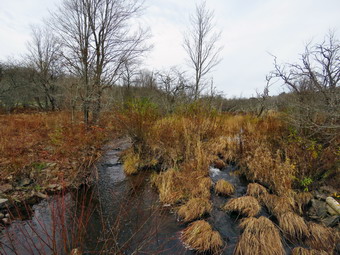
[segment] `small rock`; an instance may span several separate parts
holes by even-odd
[[[5,193],[12,190],[13,188],[14,187],[10,184],[4,184],[0,186],[0,193]]]
[[[319,200],[325,201],[327,197],[328,196],[324,194],[319,192],[320,191],[316,191],[312,192],[315,193],[313,195]]]
[[[6,207],[5,206],[5,205],[8,201],[8,199],[1,199],[0,197],[0,208]]]
[[[29,186],[27,185],[31,184],[32,180],[31,182],[31,179],[27,178],[25,178],[21,180],[19,185],[22,186]]]
[[[10,220],[8,218],[4,218],[3,217],[2,222],[7,225],[10,224]]]
[[[336,214],[340,215],[340,204],[332,197],[327,197],[326,202],[328,206],[332,209],[331,212],[333,212],[334,210],[335,214]]]
[[[0,213],[0,219],[4,218],[6,216],[2,213]]]
[[[321,219],[326,217],[327,215],[327,211],[326,204],[325,202],[314,199],[312,199],[311,202],[311,207],[308,212],[308,215],[312,218],[316,219],[321,218]]]
[[[327,204],[326,207],[329,214],[333,216],[334,215],[338,215],[338,214],[332,207]]]
[[[6,215],[5,213],[5,218],[10,218],[10,214],[8,212]]]

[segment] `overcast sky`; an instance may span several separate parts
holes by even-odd
[[[296,62],[306,43],[310,41],[320,42],[329,30],[335,30],[338,37],[340,32],[340,0],[211,0],[207,0],[207,7],[215,12],[216,28],[222,30],[221,44],[224,48],[222,54],[223,59],[212,74],[215,86],[228,97],[251,96],[256,94],[255,89],[261,90],[266,84],[265,77],[273,67],[273,58],[270,54],[276,55],[281,62]],[[152,70],[166,69],[172,66],[181,66],[183,70],[187,69],[185,52],[182,48],[183,35],[189,23],[189,16],[195,9],[196,0],[144,0],[147,7],[142,23],[150,27],[153,36],[151,40],[154,45],[154,49],[145,60],[146,67]],[[0,60],[13,59],[25,53],[26,43],[30,38],[30,24],[39,24],[43,17],[48,17],[48,10],[52,10],[62,0],[0,0]],[[278,94],[284,89],[277,84],[270,89],[270,94]]]

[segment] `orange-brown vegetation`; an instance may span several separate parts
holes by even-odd
[[[223,246],[223,241],[219,233],[213,230],[209,223],[203,220],[199,220],[192,223],[185,229],[183,231],[182,236],[182,240],[187,246],[200,252],[210,252],[213,254],[218,254]]]
[[[265,217],[262,216],[257,219],[252,217],[244,219],[240,225],[243,231],[235,248],[234,253],[236,255],[249,254],[250,252],[255,255],[266,254],[282,255],[285,254],[281,240],[279,230],[275,226],[272,221]]]
[[[42,191],[49,185],[60,185],[65,186],[76,185],[83,181],[88,172],[84,171],[100,156],[100,148],[109,136],[112,131],[113,135],[113,128],[109,122],[103,122],[98,126],[85,127],[80,121],[71,121],[71,116],[65,112],[53,112],[49,113],[16,114],[8,115],[0,115],[0,171],[1,173],[0,184],[8,183],[15,186],[24,178],[28,178],[33,182],[30,186],[38,191]]]
[[[222,206],[222,209],[228,212],[237,212],[245,216],[257,216],[261,209],[261,207],[259,203],[256,198],[249,196],[242,196],[244,197],[234,198],[230,199],[226,204]]]

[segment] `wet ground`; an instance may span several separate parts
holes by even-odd
[[[2,234],[0,250],[0,254],[69,254],[73,248],[78,248],[85,254],[172,254],[195,254],[193,251],[186,249],[180,240],[180,232],[187,226],[177,220],[176,215],[172,212],[170,207],[165,207],[158,202],[158,195],[148,182],[150,173],[146,172],[133,176],[125,176],[119,157],[120,153],[130,145],[124,139],[107,146],[105,154],[97,165],[96,178],[97,185],[91,188],[84,188],[75,192],[52,197],[33,207],[34,212],[31,220],[19,221],[14,221]],[[221,234],[226,244],[222,254],[232,254],[240,233],[238,226],[239,220],[238,215],[228,214],[219,209],[229,198],[212,194],[213,212],[206,219]],[[246,193],[247,182],[237,174],[237,167],[230,165],[222,171],[211,167],[209,173],[214,183],[223,178],[232,183],[236,188],[236,193],[231,197],[239,197]]]

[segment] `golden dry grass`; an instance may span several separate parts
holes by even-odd
[[[325,227],[316,223],[312,222],[308,222],[307,225],[309,229],[310,234],[308,238],[306,240],[306,244],[310,247],[314,249],[319,250],[327,251],[328,253],[332,253],[335,247],[336,243],[337,235],[335,231],[333,229]]]
[[[212,181],[211,181],[210,177],[201,177],[195,180],[197,181],[196,186],[194,183],[188,184],[189,196],[194,197],[196,197],[210,199],[211,194],[210,190],[212,185]]]
[[[264,195],[268,194],[268,193],[267,189],[263,186],[259,184],[255,183],[249,183],[247,187],[247,191],[246,195],[248,196],[252,196],[259,199]]]
[[[296,240],[301,240],[305,237],[309,237],[309,230],[303,218],[296,214],[292,212],[287,212],[279,215],[278,218],[279,225],[286,238],[293,241]]]
[[[157,187],[159,194],[160,201],[167,204],[174,204],[178,202],[188,200],[193,197],[200,198],[210,198],[210,190],[212,183],[210,178],[205,175],[209,174],[199,171],[190,171],[190,169],[182,170],[168,169],[168,170],[152,176],[152,183]]]
[[[235,191],[235,187],[232,184],[225,180],[221,179],[220,181],[219,179],[215,185],[215,193],[223,195],[228,196],[232,195]]]
[[[293,178],[295,171],[295,167],[287,157],[284,161],[281,158],[279,149],[276,153],[273,153],[271,148],[265,144],[259,144],[258,145],[256,141],[253,147],[249,148],[249,154],[244,160],[247,167],[247,171],[245,173],[250,180],[257,181],[267,184],[271,190],[280,195],[284,195],[286,191],[292,188]]]
[[[178,211],[178,215],[186,222],[187,222],[200,218],[205,215],[210,213],[212,210],[212,205],[209,199],[203,198],[192,198],[186,203],[180,207]]]
[[[252,217],[244,219],[239,226],[243,229],[243,232],[239,239],[234,251],[234,255],[246,255],[244,254],[261,255],[266,254],[281,255],[285,254],[278,229],[275,226],[268,218],[262,216],[257,219]]]
[[[327,252],[319,250],[312,249],[308,249],[301,247],[295,247],[292,251],[292,255],[330,255]]]
[[[129,150],[129,152],[124,155],[123,160],[123,167],[124,171],[127,175],[131,175],[137,173],[139,168],[140,162],[140,158],[139,154],[134,153],[133,150]]]
[[[159,192],[159,197],[161,202],[168,204],[173,204],[179,201],[184,198],[184,194],[180,190],[176,188],[179,182],[178,177],[179,173],[180,172],[174,169],[168,169],[168,170],[157,175],[154,175],[152,181],[157,188]]]
[[[242,196],[244,197],[234,198],[230,199],[226,204],[222,206],[222,210],[229,212],[237,212],[245,216],[257,216],[261,209],[261,207],[257,199],[253,197],[249,196]]]
[[[218,254],[223,246],[223,241],[220,235],[217,231],[213,231],[209,223],[203,220],[199,220],[192,223],[185,229],[183,231],[181,238],[184,244],[193,249],[199,252],[210,252],[214,254]]]
[[[285,213],[294,211],[294,201],[291,197],[287,197],[279,196],[271,194],[266,194],[261,197],[261,201],[272,215],[277,216],[281,215]]]

